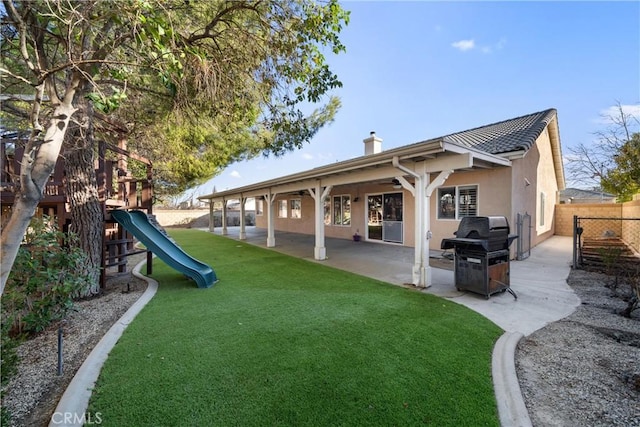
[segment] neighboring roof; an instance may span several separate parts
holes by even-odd
[[[577,199],[595,199],[606,198],[604,199],[616,198],[616,196],[602,191],[588,190],[579,189],[575,188],[567,188],[564,190],[560,191],[560,199],[571,199],[569,198]]]
[[[472,147],[491,154],[497,154],[523,150],[528,152],[544,130],[557,114],[556,109],[548,109],[543,111],[495,123],[448,135],[443,137],[444,141],[453,142],[468,147]]]

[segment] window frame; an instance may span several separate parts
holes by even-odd
[[[437,220],[450,221],[459,220],[464,217],[477,216],[479,211],[479,184],[466,184],[464,185],[446,186],[438,187],[436,216]],[[462,194],[463,191],[475,190],[475,204],[465,203],[465,205],[470,205],[474,206],[474,213],[470,214],[468,208],[461,214],[461,201],[463,197],[473,197],[467,194]],[[450,200],[446,205],[453,205],[453,216],[449,215],[443,215],[443,209],[450,211],[450,207],[443,207],[442,202],[443,198],[448,195],[450,196]]]
[[[284,199],[279,199],[278,202],[277,217],[285,219],[288,218],[288,200]]]
[[[351,194],[341,194],[339,195],[332,195],[330,203],[331,209],[331,224],[336,226],[347,227],[351,227]],[[339,221],[337,221],[336,210],[336,200],[339,199],[340,215]],[[348,218],[349,219],[345,220],[345,213],[347,213],[347,210],[344,209],[348,202]]]
[[[302,217],[302,199],[300,198],[289,199],[290,217],[292,219],[301,219]],[[296,205],[297,203],[297,206],[293,206]]]

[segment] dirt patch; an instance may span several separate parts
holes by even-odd
[[[582,303],[573,314],[538,331],[521,340],[516,351],[516,368],[525,402],[534,426],[640,426],[640,364],[640,314],[637,309],[631,318],[622,317],[619,313],[627,306],[625,300],[631,293],[623,288],[614,292],[608,285],[613,279],[600,273],[573,270],[567,282],[580,298]]]

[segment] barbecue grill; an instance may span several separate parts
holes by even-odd
[[[510,255],[509,248],[511,244],[518,236],[509,234],[510,230],[507,218],[503,216],[463,217],[455,234],[456,238],[442,239],[441,249],[454,249],[455,258],[454,267],[454,275],[455,285],[458,290],[466,290],[484,295],[488,299],[492,294],[507,291],[517,299],[517,295],[510,287]]]

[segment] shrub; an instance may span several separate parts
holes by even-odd
[[[79,275],[77,271],[83,271],[82,265],[87,263],[86,255],[77,247],[72,244],[77,240],[74,235],[60,232],[55,224],[45,218],[34,218],[24,238],[24,242],[20,248],[8,280],[2,300],[3,322],[10,322],[9,333],[14,336],[42,331],[54,321],[64,318],[73,306],[73,297],[79,294],[80,290],[88,284],[88,275]]]

